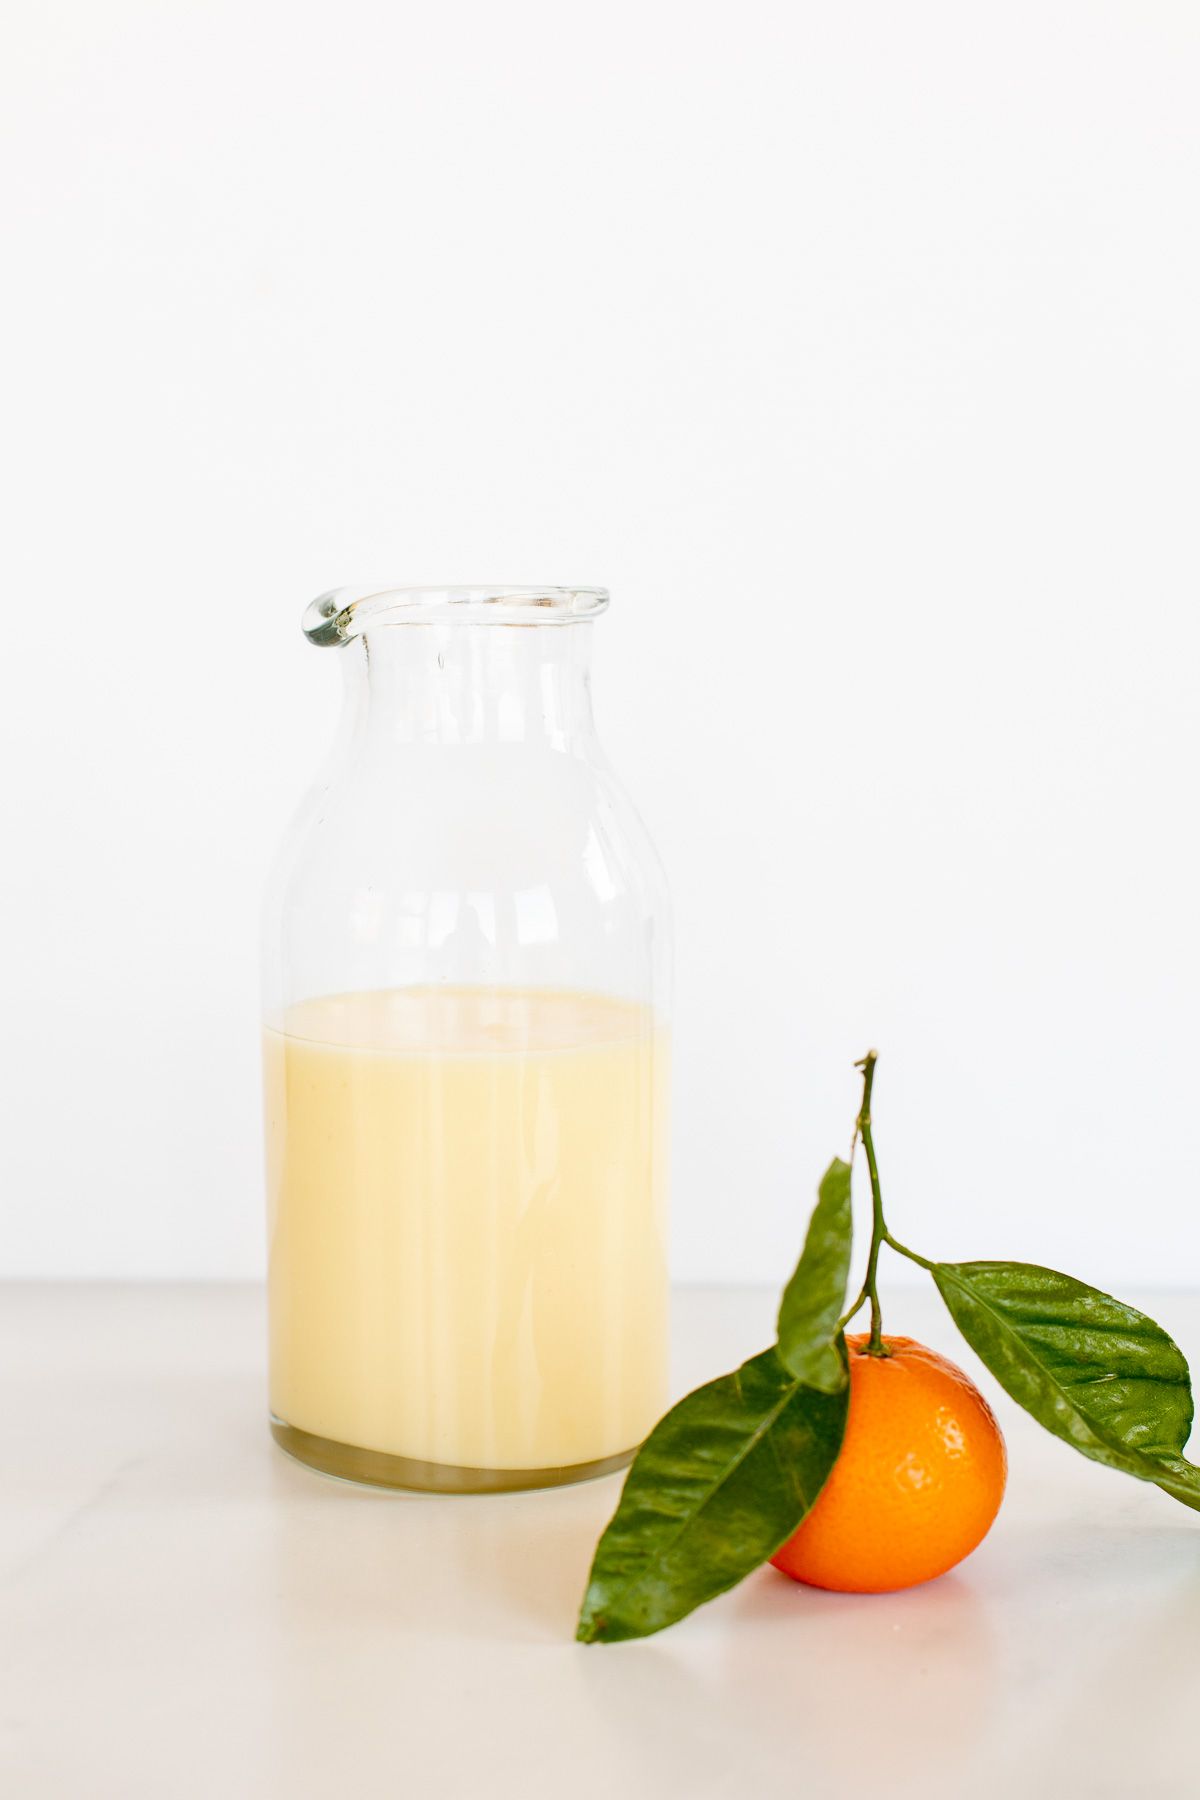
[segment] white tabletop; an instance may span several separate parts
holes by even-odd
[[[620,1478],[532,1495],[473,1498],[399,1496],[336,1484],[291,1462],[270,1443],[263,1416],[263,1297],[252,1288],[8,1287],[0,1297],[0,1790],[16,1800],[234,1800],[362,1795],[660,1800],[674,1795],[752,1800],[866,1793],[878,1796],[1100,1795],[1129,1800],[1200,1794],[1196,1717],[1200,1683],[1200,1518],[1151,1488],[1088,1464],[1024,1419],[983,1375],[1010,1442],[1010,1494],[989,1540],[960,1570],[924,1588],[882,1598],[829,1595],[796,1586],[768,1569],[672,1630],[644,1643],[582,1647],[571,1636],[593,1544],[616,1501]],[[764,1291],[688,1289],[676,1297],[677,1388],[718,1373],[767,1341],[773,1296]],[[888,1322],[971,1362],[932,1296],[894,1293]],[[1200,1351],[1200,1300],[1163,1295],[1140,1298],[1195,1357]]]

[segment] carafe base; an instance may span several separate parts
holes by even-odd
[[[446,1494],[478,1494],[525,1491],[566,1485],[602,1477],[626,1467],[632,1461],[636,1447],[610,1457],[563,1467],[531,1468],[479,1468],[441,1464],[367,1449],[314,1435],[290,1425],[272,1414],[269,1422],[275,1442],[294,1460],[332,1477],[360,1485]]]

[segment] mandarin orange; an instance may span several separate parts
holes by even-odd
[[[946,1572],[977,1547],[994,1521],[1004,1493],[1007,1463],[1004,1439],[987,1401],[963,1371],[940,1354],[909,1338],[884,1336],[888,1356],[869,1355],[866,1334],[848,1337],[850,1397],[844,1444],[828,1481],[799,1529],[771,1560],[784,1574],[810,1585],[846,1592],[882,1592],[913,1586]]]

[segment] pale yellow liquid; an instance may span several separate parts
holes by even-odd
[[[323,997],[294,1006],[265,1042],[270,1242],[271,1408],[278,1421],[316,1438],[427,1464],[479,1470],[558,1470],[612,1458],[640,1443],[664,1407],[666,1388],[665,1129],[668,1039],[646,1008],[601,996],[557,990],[400,989]]]

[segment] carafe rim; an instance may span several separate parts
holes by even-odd
[[[306,608],[302,623],[308,640],[319,647],[341,646],[381,626],[442,624],[531,627],[585,623],[599,616],[609,605],[609,594],[605,588],[534,585],[465,585],[336,588],[321,595]]]

